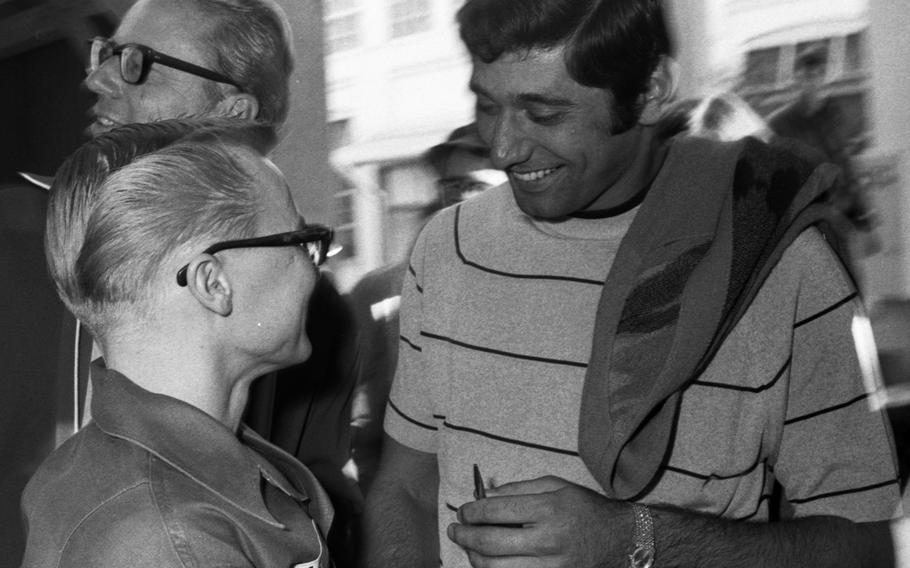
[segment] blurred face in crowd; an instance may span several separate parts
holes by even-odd
[[[178,69],[156,63],[152,65],[145,80],[140,84],[126,83],[120,73],[120,57],[114,54],[90,73],[85,81],[87,88],[97,95],[97,102],[90,111],[94,121],[88,129],[93,136],[123,124],[149,122],[161,119],[213,114],[223,89],[236,89]],[[192,8],[191,4],[180,0],[139,0],[126,14],[112,39],[118,45],[133,43],[144,45],[169,56],[209,69],[212,57],[198,39],[209,24]]]
[[[569,76],[561,47],[508,53],[489,63],[474,59],[471,87],[476,96],[476,120],[481,138],[490,146],[493,166],[506,172],[519,207],[530,215],[542,218],[556,218],[580,211],[603,209],[622,204],[630,195],[610,190],[627,175],[639,147],[640,129],[634,128],[617,135],[612,134],[614,103],[608,90],[583,86]]]

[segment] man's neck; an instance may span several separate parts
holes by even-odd
[[[121,373],[141,387],[151,392],[172,397],[198,408],[224,424],[233,431],[237,432],[247,402],[250,383],[258,375],[251,373],[245,375],[237,374],[228,367],[240,368],[226,363],[229,357],[224,356],[217,347],[179,335],[173,335],[163,338],[144,333],[141,337],[135,339],[128,334],[119,334],[117,341],[106,343],[103,348],[107,367]]]
[[[670,145],[669,139],[659,136],[658,129],[652,126],[644,126],[642,131],[632,163],[619,179],[596,201],[591,205],[575,215],[599,217],[620,214],[639,204],[665,161]],[[606,212],[605,216],[599,213]]]

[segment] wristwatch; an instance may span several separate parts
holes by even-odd
[[[634,519],[633,546],[633,551],[628,557],[629,561],[628,568],[653,568],[654,564],[655,550],[655,543],[653,531],[653,522],[650,510],[647,506],[636,503],[631,503]]]

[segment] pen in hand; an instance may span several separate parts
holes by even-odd
[[[474,494],[475,500],[484,499],[486,495],[483,478],[482,477],[478,465],[473,463],[474,489]]]

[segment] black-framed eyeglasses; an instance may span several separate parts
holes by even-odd
[[[232,85],[240,89],[236,82],[222,74],[168,55],[159,52],[147,46],[135,43],[117,44],[112,40],[106,38],[96,37],[88,41],[91,46],[88,73],[93,72],[112,56],[117,55],[121,59],[119,68],[121,77],[126,83],[137,85],[142,84],[146,79],[153,63],[157,63],[217,82]]]
[[[205,249],[201,254],[214,254],[221,251],[238,248],[259,247],[298,246],[305,249],[313,264],[317,267],[323,264],[328,257],[333,255],[339,251],[340,247],[332,247],[334,232],[331,228],[325,226],[313,224],[299,230],[258,237],[224,241],[212,245]],[[177,273],[177,284],[182,287],[187,285],[188,264],[182,267]]]

